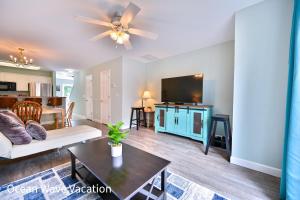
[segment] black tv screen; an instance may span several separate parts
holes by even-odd
[[[196,75],[186,76],[171,78],[162,79],[162,83],[161,98],[162,102],[169,103],[169,102],[176,103],[202,103],[203,93],[203,76],[201,73],[200,75]]]

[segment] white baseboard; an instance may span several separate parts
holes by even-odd
[[[230,161],[233,165],[234,164],[247,168],[267,174],[277,177],[280,177],[281,175],[281,169],[276,168],[265,165],[258,163],[247,160],[246,160],[231,156]]]
[[[95,119],[91,120],[99,123],[101,123],[101,120],[99,119]]]
[[[123,125],[121,129],[122,130],[124,130],[129,129],[129,125]]]
[[[41,121],[42,126],[43,125],[50,124],[54,124],[56,122],[53,120],[49,120],[45,121]]]
[[[86,116],[75,113],[73,113],[74,118],[85,119],[86,119]]]

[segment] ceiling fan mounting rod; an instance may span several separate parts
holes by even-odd
[[[121,25],[122,24],[116,25],[114,24],[112,28],[114,30],[112,31],[119,32],[128,32],[128,27]]]

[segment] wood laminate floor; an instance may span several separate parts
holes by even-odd
[[[171,161],[170,170],[190,180],[225,196],[232,199],[279,199],[279,178],[268,175],[238,166],[230,163],[226,161],[224,151],[217,148],[210,148],[208,155],[204,155],[203,150],[203,145],[198,142],[184,138],[163,133],[155,134],[153,130],[142,128],[138,132],[133,128],[125,142],[146,151]],[[4,161],[0,161],[0,185],[13,181],[56,166],[70,161],[69,155],[66,149],[51,151],[15,160]],[[86,120],[73,121],[73,126],[84,124],[93,126],[102,130],[105,137],[107,131],[104,125]],[[47,126],[46,129],[52,129],[52,126]]]

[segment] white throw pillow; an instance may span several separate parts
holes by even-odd
[[[5,158],[10,158],[11,155],[12,145],[11,141],[5,136],[0,132],[0,157]]]

